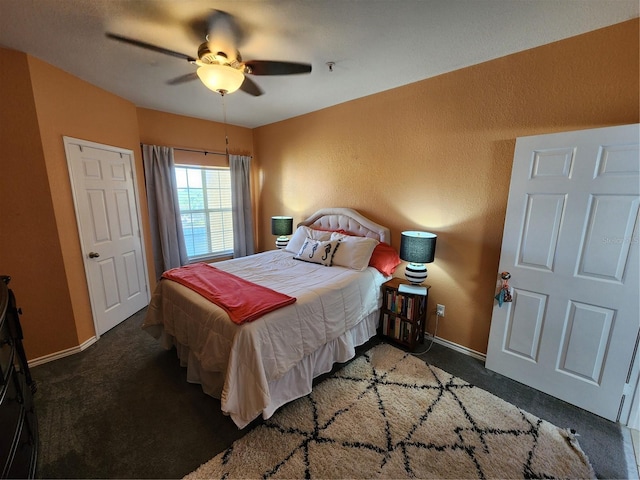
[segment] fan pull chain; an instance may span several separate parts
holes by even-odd
[[[227,129],[227,121],[226,110],[225,95],[221,94],[222,98],[223,118],[224,124],[225,146],[225,152],[228,158],[229,154],[229,145]]]

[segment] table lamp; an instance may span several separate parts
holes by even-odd
[[[437,235],[429,232],[415,231],[404,231],[401,235],[400,258],[405,261],[409,262],[405,270],[405,278],[409,281],[411,285],[400,285],[399,291],[406,293],[426,294],[426,288],[419,286],[427,277],[427,272],[426,263],[430,263],[434,261]]]
[[[276,247],[280,249],[284,248],[288,245],[289,238],[286,236],[292,234],[293,221],[293,217],[287,216],[273,216],[271,219],[271,225],[272,235],[278,235],[278,238],[276,240]]]

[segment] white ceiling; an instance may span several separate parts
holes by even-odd
[[[0,0],[0,46],[25,52],[142,107],[223,122],[225,109],[228,123],[254,128],[499,57],[631,19],[639,15],[639,0],[222,0]],[[206,88],[198,81],[172,86],[165,82],[195,70],[187,61],[111,40],[104,36],[107,31],[133,38],[196,57],[198,45],[205,39],[196,38],[187,26],[194,20],[207,18],[213,8],[226,11],[234,16],[247,34],[239,49],[245,60],[281,60],[311,63],[314,71],[306,75],[250,77],[265,91],[261,97],[253,97],[241,91],[222,97]],[[335,62],[333,73],[325,64]]]

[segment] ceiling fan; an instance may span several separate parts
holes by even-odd
[[[230,14],[219,10],[214,10],[207,20],[206,25],[205,41],[198,47],[197,58],[188,55],[118,34],[107,32],[106,36],[111,39],[186,60],[190,63],[198,66],[197,71],[175,78],[167,83],[174,85],[194,80],[199,78],[206,87],[223,95],[234,92],[239,89],[253,96],[259,96],[264,93],[257,84],[246,75],[283,75],[311,73],[311,65],[306,63],[264,60],[255,60],[243,61],[237,48],[242,32],[238,25]]]

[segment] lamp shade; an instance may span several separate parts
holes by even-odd
[[[196,73],[206,87],[219,93],[225,94],[234,92],[239,89],[244,81],[244,74],[240,71],[228,65],[212,64],[200,66]]]
[[[275,216],[271,218],[271,225],[272,235],[290,235],[292,232],[293,221],[293,217],[285,216]]]
[[[400,258],[405,261],[412,263],[417,263],[421,264],[430,263],[434,261],[436,245],[437,235],[428,232],[416,231],[404,231],[401,235]]]
[[[409,262],[405,270],[405,278],[413,285],[420,285],[427,277],[427,269],[425,265],[434,261],[437,236],[433,233],[417,231],[406,231],[401,234],[400,258],[405,261]],[[408,293],[414,293],[410,289]]]

